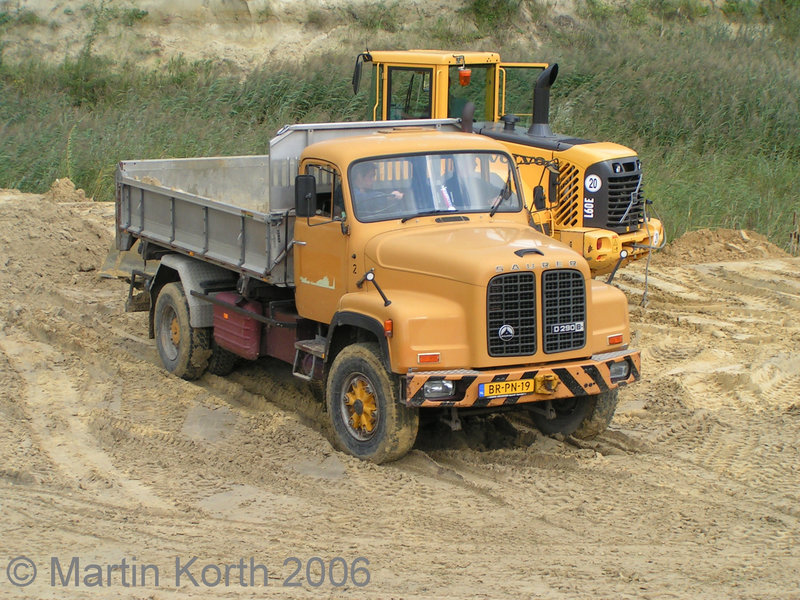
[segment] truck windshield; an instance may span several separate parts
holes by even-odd
[[[408,219],[417,216],[441,213],[514,212],[521,210],[515,167],[506,154],[492,152],[466,152],[397,156],[359,161],[349,168],[349,185],[355,217],[362,222],[372,222],[396,219]]]

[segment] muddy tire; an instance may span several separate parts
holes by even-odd
[[[213,333],[211,333],[211,353],[206,370],[210,373],[219,376],[225,376],[231,373],[239,362],[240,357],[234,353],[226,349],[219,346],[213,339]]]
[[[359,458],[378,463],[393,461],[405,455],[412,447],[416,439],[419,426],[418,410],[400,404],[397,397],[398,389],[397,383],[384,367],[381,361],[377,344],[363,343],[345,347],[338,355],[331,366],[327,382],[326,395],[327,408],[332,427],[333,443],[339,449]]]
[[[325,394],[326,382],[322,380],[317,379],[313,379],[307,382],[307,388],[310,392],[314,399],[321,404],[325,404]]]
[[[618,402],[618,389],[614,389],[592,397],[594,401],[592,409],[584,418],[579,427],[573,432],[573,436],[580,439],[590,439],[595,437],[607,429],[613,418]]]
[[[206,369],[211,352],[210,347],[210,328],[192,328],[190,322],[188,303],[181,283],[176,282],[167,284],[160,290],[156,303],[154,318],[155,339],[159,355],[164,366],[169,372],[186,380],[198,379]]]
[[[614,389],[597,395],[573,397],[553,401],[552,405],[556,412],[556,418],[550,419],[543,415],[535,412],[530,413],[532,419],[539,430],[546,434],[555,434],[572,435],[577,438],[588,439],[595,437],[604,431],[612,420],[618,401],[618,391]]]

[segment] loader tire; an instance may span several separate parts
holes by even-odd
[[[157,296],[154,318],[155,337],[159,355],[164,366],[170,373],[187,380],[198,379],[206,369],[211,352],[210,347],[210,328],[195,328],[190,325],[189,307],[182,284],[178,282],[165,284]]]
[[[612,389],[597,395],[580,396],[553,401],[552,405],[556,412],[556,418],[550,419],[539,413],[531,412],[531,417],[539,430],[546,434],[556,434],[571,435],[580,439],[590,439],[602,433],[609,425],[613,417],[618,401],[618,389]]]
[[[379,464],[399,459],[411,449],[416,439],[419,425],[419,410],[398,403],[398,383],[386,370],[380,358],[378,345],[371,343],[358,343],[344,348],[336,357],[331,366],[327,381],[326,398],[328,413],[331,421],[334,446],[359,458]]]
[[[219,376],[225,376],[231,373],[238,364],[240,357],[234,353],[220,346],[214,341],[212,332],[211,337],[211,354],[208,361],[207,370],[210,373]]]

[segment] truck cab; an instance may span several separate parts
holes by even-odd
[[[544,401],[554,411],[547,414],[558,420],[556,406],[572,405],[575,396],[594,397],[638,378],[639,354],[628,350],[630,339],[626,299],[618,289],[593,280],[587,261],[567,246],[531,228],[522,185],[512,155],[496,140],[467,133],[388,128],[343,144],[332,140],[311,145],[301,154],[297,193],[294,258],[297,314],[323,324],[326,361],[361,338],[377,345],[386,369],[398,383],[398,401],[408,408],[472,410]],[[354,384],[342,384],[332,361],[327,377],[327,398],[357,396]],[[354,420],[346,408],[342,428]],[[360,420],[363,434],[372,422]],[[333,416],[343,411],[333,405]]]

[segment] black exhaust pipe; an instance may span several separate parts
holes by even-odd
[[[553,133],[549,124],[549,116],[550,88],[556,79],[558,72],[558,65],[554,63],[542,72],[538,78],[533,93],[533,110],[532,123],[528,131],[529,135],[544,137],[553,137]]]

